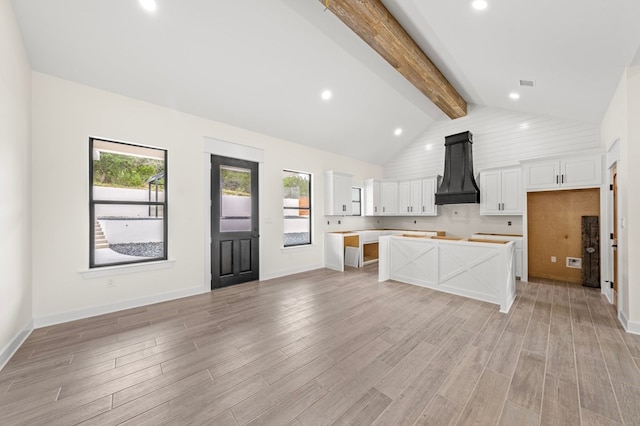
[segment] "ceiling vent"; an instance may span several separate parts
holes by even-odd
[[[535,87],[535,81],[531,80],[519,80],[519,85],[522,87]]]

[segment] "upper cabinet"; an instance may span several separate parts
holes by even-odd
[[[365,181],[365,215],[370,216],[393,215],[397,215],[398,209],[398,181],[386,180],[369,179]]]
[[[422,180],[412,180],[410,181],[400,181],[398,184],[398,206],[399,204],[398,213],[400,215],[419,215],[421,210],[422,186]]]
[[[370,179],[365,182],[365,187],[366,205],[365,214],[372,216],[433,216],[437,215],[437,207],[435,204],[435,194],[439,181],[439,176],[402,181],[388,180],[380,180]]]
[[[325,215],[352,215],[352,184],[353,177],[349,174],[332,171],[325,171]]]
[[[480,182],[480,215],[523,215],[523,210],[522,206],[523,194],[521,179],[521,171],[520,167],[505,168],[482,171],[479,178]]]
[[[437,189],[439,176],[405,181],[400,181],[398,185],[398,197],[399,203],[398,215],[403,216],[433,216],[437,215],[437,207],[435,204],[435,193]]]
[[[596,187],[601,185],[602,181],[602,155],[587,155],[585,156],[575,156],[567,158],[544,160],[525,163],[523,168],[525,175],[525,188],[528,190],[541,190],[566,189]]]

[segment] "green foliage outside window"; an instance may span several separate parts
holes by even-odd
[[[222,193],[226,195],[230,195],[251,196],[251,176],[250,172],[230,169],[226,168],[221,168]]]
[[[97,186],[103,186],[129,188],[147,188],[148,179],[164,171],[164,161],[160,160],[105,152],[101,152],[99,160],[94,160],[93,165],[93,183]],[[164,187],[164,177],[158,181],[160,190]]]
[[[283,185],[286,197],[284,198],[290,198],[309,197],[309,176],[307,175],[291,174],[283,178]]]

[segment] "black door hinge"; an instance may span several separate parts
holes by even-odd
[[[614,188],[612,183],[611,185],[610,183],[609,188],[612,192]]]
[[[610,233],[610,239],[613,240],[614,238],[614,234],[612,233]]]

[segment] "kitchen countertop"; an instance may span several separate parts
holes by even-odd
[[[475,235],[481,235],[500,236],[521,237],[523,237],[524,236],[520,234],[516,234],[498,233],[492,233],[476,232]]]
[[[349,235],[350,234],[356,234],[360,232],[371,231],[387,231],[410,232],[435,232],[438,236],[442,236],[447,235],[445,231],[428,230],[418,229],[404,229],[378,228],[376,229],[364,229],[360,230],[340,231],[330,231],[328,233]]]

